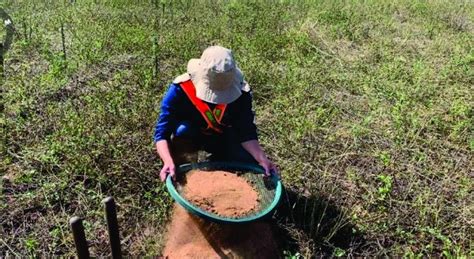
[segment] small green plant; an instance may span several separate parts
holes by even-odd
[[[381,186],[378,188],[378,192],[377,192],[379,201],[380,200],[385,200],[387,196],[391,193],[392,189],[392,177],[387,175],[380,175],[376,178],[380,181]]]
[[[304,257],[302,256],[301,255],[301,254],[297,252],[293,254],[289,251],[284,251],[283,254],[285,259],[300,259]]]
[[[336,247],[333,252],[333,255],[336,257],[342,257],[346,255],[346,251],[345,250],[338,247]]]
[[[389,166],[391,161],[391,157],[389,153],[387,152],[380,152],[378,155],[378,157],[385,167]]]
[[[31,236],[24,240],[24,244],[26,248],[30,255],[33,255],[37,253],[37,248],[39,244],[38,240],[33,236]]]

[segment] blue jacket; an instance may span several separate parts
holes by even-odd
[[[184,122],[188,123],[201,129],[207,128],[207,124],[200,113],[191,102],[179,84],[172,83],[164,97],[161,104],[161,112],[155,127],[154,140],[156,142],[164,139],[169,140],[172,134],[176,132],[177,128]],[[235,101],[227,105],[222,122],[223,124],[232,127],[237,136],[237,141],[242,142],[257,139],[257,134],[256,127],[254,123],[254,114],[252,110],[252,97],[251,93],[242,91],[242,95]],[[206,103],[213,109],[215,104]]]

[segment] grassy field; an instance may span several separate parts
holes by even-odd
[[[163,234],[173,202],[157,177],[161,164],[153,148],[152,135],[162,95],[174,77],[184,72],[188,59],[198,57],[207,46],[217,44],[233,49],[239,64],[254,91],[256,116],[261,142],[280,167],[288,194],[274,218],[281,241],[281,251],[288,257],[333,256],[474,256],[474,171],[474,48],[474,3],[470,1],[235,1],[23,1],[3,0],[0,5],[11,16],[16,29],[14,42],[5,57],[5,76],[2,82],[2,137],[0,171],[0,255],[74,255],[73,241],[67,222],[72,215],[83,216],[91,253],[96,256],[109,255],[105,223],[100,200],[112,194],[118,202],[124,253],[131,255],[159,255],[163,245]]]

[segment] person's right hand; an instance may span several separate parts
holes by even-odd
[[[169,173],[174,180],[175,178],[175,166],[173,162],[164,162],[163,168],[161,169],[160,174],[160,178],[163,183],[165,181],[168,174]]]

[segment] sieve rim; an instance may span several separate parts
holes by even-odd
[[[244,223],[254,221],[265,217],[275,209],[280,200],[282,192],[282,184],[279,177],[273,173],[270,178],[275,184],[275,194],[271,203],[257,214],[251,216],[238,218],[232,218],[215,215],[204,210],[193,204],[179,194],[174,185],[171,177],[169,174],[166,180],[166,186],[168,191],[174,200],[192,214],[196,215],[214,222],[225,223]],[[266,171],[261,166],[249,163],[233,162],[200,162],[198,163],[192,163],[180,165],[177,169],[175,173],[186,173],[194,169],[209,168],[226,168],[234,170],[243,170],[255,173],[262,174]]]

